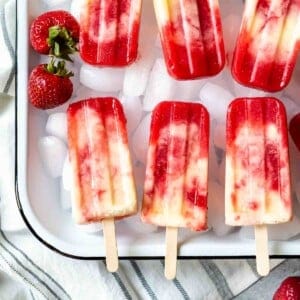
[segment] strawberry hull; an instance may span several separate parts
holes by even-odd
[[[131,1],[127,0],[123,1],[97,1],[86,1],[82,8],[81,17],[80,46],[80,54],[83,60],[88,63],[93,65],[110,66],[117,66],[115,67],[125,66],[133,62],[137,58],[139,29],[140,25],[141,4],[141,0],[137,0]]]
[[[194,230],[205,230],[207,226],[206,222],[207,202],[207,180],[209,129],[209,118],[208,113],[202,105],[198,104],[176,102],[161,102],[155,109],[152,116],[151,130],[148,153],[142,212],[142,217],[143,221],[155,224],[161,226],[188,227]]]
[[[76,20],[69,12],[61,10],[57,10],[53,11],[50,11],[43,14],[36,18],[32,23],[30,29],[30,40],[31,44],[35,51],[41,54],[49,54],[50,49],[50,45],[48,43],[49,33],[49,29],[53,26],[58,26],[67,29],[71,37],[73,38],[74,42],[78,42],[79,38],[79,31],[80,31],[78,22]]]
[[[165,0],[155,0],[154,3],[163,51],[168,72],[173,78],[185,80],[211,76],[218,74],[223,69],[225,62],[225,54],[222,33],[222,29],[218,1],[195,0],[191,1]]]
[[[243,85],[264,90],[270,92],[276,92],[281,90],[286,87],[290,80],[295,66],[299,49],[299,44],[300,32],[299,28],[300,24],[300,0],[276,0],[268,1],[256,0],[246,1],[244,14],[239,36],[237,41],[232,66],[232,73],[234,78]]]

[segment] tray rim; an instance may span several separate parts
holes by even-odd
[[[19,191],[18,160],[19,147],[18,140],[19,142],[18,133],[18,83],[20,74],[19,70],[18,57],[19,34],[18,11],[19,3],[23,2],[24,5],[28,6],[28,0],[16,0],[16,5],[15,9],[16,17],[15,22],[16,26],[15,55],[15,70],[16,74],[15,81],[15,132],[15,149],[14,153],[15,159],[15,187],[14,185],[16,201],[19,212],[26,226],[34,237],[42,244],[49,249],[66,257],[79,260],[103,260],[106,258],[103,256],[85,256],[75,255],[61,250],[48,242],[38,234],[34,227],[27,218],[22,205],[21,197]],[[191,259],[200,259],[205,260],[209,259],[226,260],[230,259],[234,260],[239,259],[254,259],[256,255],[236,255],[232,256],[228,255],[222,256],[184,256],[178,255],[178,259],[188,260]],[[155,260],[164,259],[164,256],[119,256],[119,259],[124,260]],[[300,253],[299,255],[289,254],[277,254],[273,255],[269,255],[270,259],[287,259],[300,258]]]

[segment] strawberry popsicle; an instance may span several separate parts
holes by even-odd
[[[207,111],[202,105],[193,103],[173,102],[161,102],[154,110],[152,115],[151,130],[147,159],[146,176],[144,188],[144,196],[142,210],[142,220],[159,226],[186,227],[199,231],[207,229],[206,217],[207,207],[207,180],[209,129],[209,116]]]
[[[264,224],[273,224],[286,222],[291,219],[291,203],[289,158],[288,147],[287,124],[285,109],[282,103],[274,98],[244,98],[233,101],[229,107],[227,117],[227,142],[226,165],[226,191],[225,195],[226,221],[228,225],[238,226]]]
[[[69,155],[73,178],[73,184],[71,192],[72,198],[72,210],[75,221],[80,224],[102,221],[103,227],[107,269],[112,272],[116,271],[118,267],[118,256],[115,235],[114,219],[124,217],[136,213],[137,209],[137,204],[135,187],[133,177],[133,173],[128,145],[126,126],[126,121],[122,106],[118,100],[113,98],[94,98],[71,104],[67,110]]]
[[[169,74],[176,79],[193,79],[202,77],[213,76],[220,72],[224,66],[225,60],[225,54],[223,41],[221,21],[218,0],[154,0],[154,7],[158,25],[166,64]]]
[[[83,60],[88,63],[93,65],[119,67],[120,66],[125,66],[131,63],[136,59],[137,55],[141,10],[141,0],[83,0],[84,2],[82,6],[80,30],[80,53]]]
[[[151,129],[147,160],[146,173],[144,188],[144,196],[141,215],[143,221],[161,226],[166,226],[166,240],[165,273],[166,279],[174,279],[176,275],[177,243],[178,227],[187,227],[199,231],[207,229],[207,187],[208,165],[209,123],[209,116],[207,111],[201,104],[177,102],[162,102],[156,106],[152,114]]]
[[[300,33],[300,0],[246,0],[245,8],[242,23],[236,45],[232,66],[232,73],[235,79],[240,83],[247,86],[264,90],[270,92],[274,92],[282,90],[289,82],[296,62],[297,54],[299,49]]]
[[[266,224],[274,224],[287,222],[291,220],[292,214],[290,182],[287,124],[285,108],[281,102],[274,98],[241,98],[233,101],[228,108],[226,134],[227,132],[226,155],[225,194],[225,221],[227,225],[237,226],[254,225],[255,227],[257,270],[260,275],[264,276],[269,273],[268,241]]]
[[[81,224],[100,221],[107,218],[119,218],[136,213],[137,208],[136,195],[131,162],[128,144],[126,126],[126,121],[122,107],[119,101],[113,98],[95,98],[74,103],[70,105],[67,112],[68,120],[68,139],[70,160],[73,173],[73,186],[72,201],[73,215],[76,222]]]

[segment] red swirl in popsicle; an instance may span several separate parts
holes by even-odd
[[[68,122],[68,139],[70,159],[73,177],[72,204],[73,215],[76,222],[80,224],[99,221],[109,218],[120,218],[135,213],[137,208],[135,188],[127,136],[125,116],[121,104],[117,99],[111,98],[95,98],[74,103],[70,105],[67,112]]]
[[[125,66],[133,62],[137,57],[139,29],[140,25],[141,9],[141,0],[85,0],[82,6],[80,29],[80,53],[83,60],[88,63],[93,65],[110,66]]]
[[[161,226],[182,227],[188,227],[194,230],[205,230],[207,227],[206,217],[207,213],[207,190],[208,156],[209,130],[209,116],[207,111],[202,105],[193,103],[173,102],[162,102],[156,107],[152,115],[151,130],[147,159],[146,176],[144,188],[144,196],[142,210],[142,217],[143,221]]]
[[[232,73],[235,79],[240,83],[247,86],[264,90],[270,92],[274,92],[282,90],[289,82],[295,65],[299,49],[300,31],[300,0],[247,0],[245,6],[244,14],[239,36],[237,40],[232,66]]]
[[[276,224],[290,221],[292,212],[291,201],[290,174],[288,144],[287,124],[285,108],[281,102],[274,98],[241,98],[233,101],[228,108],[226,133],[227,133],[226,165],[225,188],[225,208],[226,224],[235,226],[248,225]]]
[[[218,0],[154,0],[155,11],[160,33],[161,40],[167,69],[170,75],[177,79],[192,79],[216,75],[223,69],[225,61],[225,55],[220,14]]]

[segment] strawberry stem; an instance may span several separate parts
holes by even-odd
[[[74,53],[79,50],[75,47],[78,41],[74,39],[66,28],[58,25],[56,25],[49,28],[49,36],[47,40],[47,42],[50,48],[50,55],[70,61],[72,61],[72,60],[69,55]]]
[[[61,77],[66,77],[68,78],[74,76],[74,73],[70,71],[67,70],[65,66],[65,61],[59,61],[56,63],[54,56],[52,56],[51,61],[47,64],[45,66],[45,70],[50,73]]]

